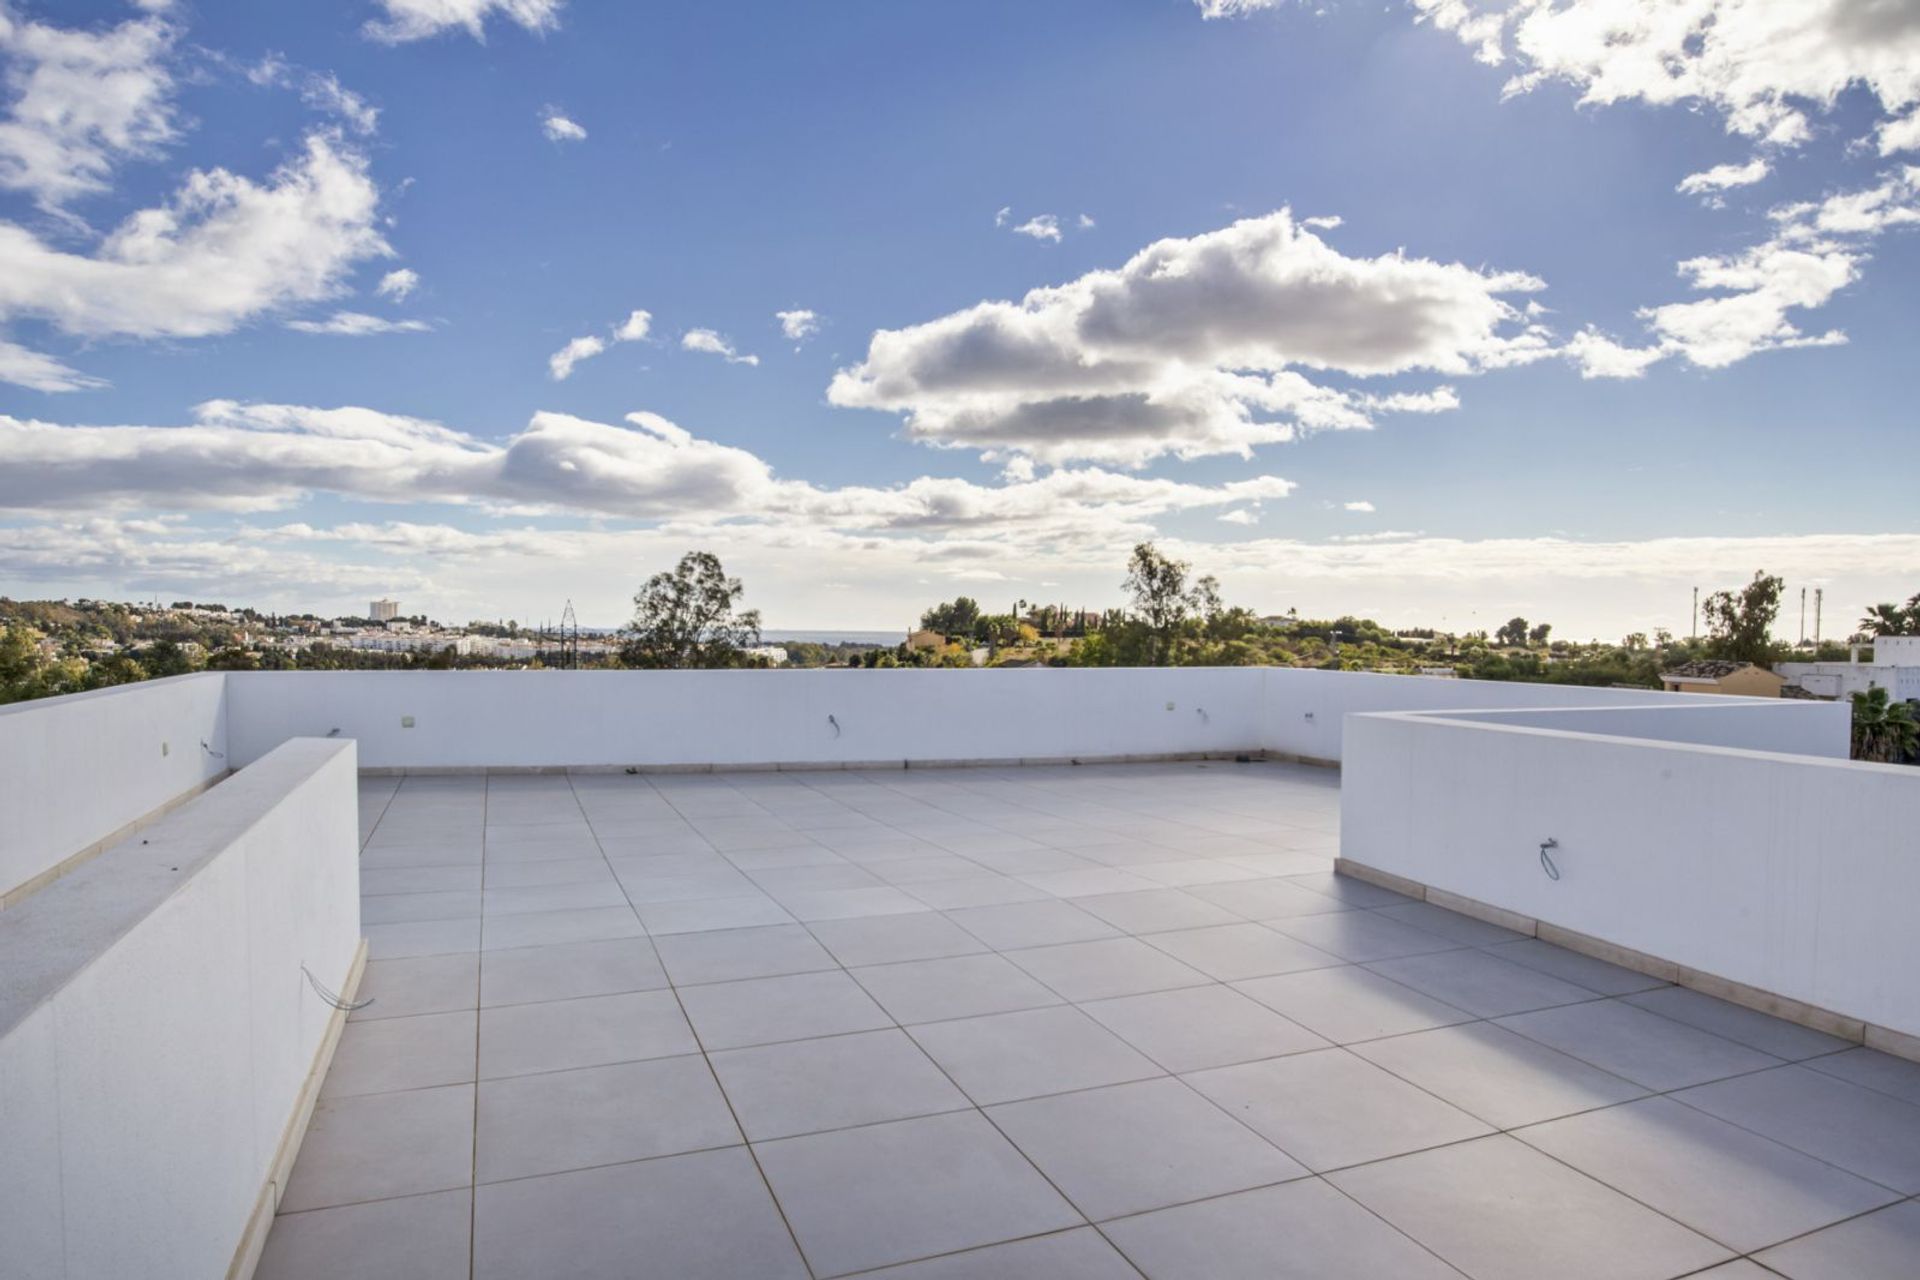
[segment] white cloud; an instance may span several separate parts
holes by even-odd
[[[477,40],[484,40],[485,21],[496,15],[537,33],[556,26],[564,0],[377,0],[388,16],[383,20],[369,20],[362,29],[368,37],[384,43],[401,43],[435,36],[450,30],[461,29]]]
[[[650,332],[652,317],[650,312],[636,308],[614,331],[614,340],[622,342],[641,341],[647,338]]]
[[[1078,214],[1077,224],[1081,230],[1091,230],[1097,228],[1097,222],[1092,216],[1085,213]]]
[[[42,209],[56,213],[78,198],[106,191],[115,165],[123,160],[149,158],[175,136],[172,74],[167,64],[176,38],[173,26],[157,16],[147,16],[97,30],[58,27],[16,16],[0,2],[0,54],[7,62],[4,81],[9,100],[4,118],[0,118],[0,186],[30,193]]]
[[[571,142],[584,141],[588,135],[586,129],[554,108],[549,107],[544,110],[541,117],[542,129],[548,139],[557,142]]]
[[[686,331],[681,340],[681,346],[684,350],[722,356],[728,363],[755,366],[760,362],[757,355],[739,353],[728,339],[711,329],[698,328]]]
[[[1252,526],[1258,523],[1259,516],[1247,509],[1242,508],[1229,511],[1217,517],[1220,522],[1242,526]]]
[[[1301,225],[1310,228],[1324,230],[1334,230],[1343,225],[1344,219],[1337,215],[1320,215],[1301,219]]]
[[[796,309],[776,312],[776,317],[780,323],[783,336],[789,341],[802,342],[818,333],[820,328],[820,318],[813,310]]]
[[[52,357],[0,339],[0,381],[44,392],[62,392],[106,386],[102,380],[84,375]]]
[[[401,268],[389,272],[382,276],[376,287],[377,294],[397,302],[404,301],[418,286],[420,278],[417,272],[409,268]]]
[[[1583,104],[1602,105],[1637,100],[1651,104],[1702,103],[1720,112],[1731,132],[1777,146],[1795,146],[1812,136],[1809,110],[1825,112],[1849,87],[1864,86],[1888,114],[1901,115],[1920,102],[1920,7],[1898,0],[1517,0],[1412,0],[1421,15],[1475,47],[1482,61],[1516,67],[1506,92],[1521,93],[1552,80],[1572,85]]]
[[[220,168],[191,172],[169,202],[131,214],[88,254],[59,250],[17,224],[0,222],[0,323],[33,317],[77,338],[187,338],[223,334],[263,314],[337,296],[356,263],[391,254],[377,227],[379,194],[362,156],[327,133],[316,133],[263,184]]]
[[[1763,157],[1756,156],[1744,164],[1725,163],[1687,176],[1676,187],[1678,193],[1692,195],[1712,195],[1729,189],[1755,184],[1764,179],[1771,171],[1770,163]]]
[[[1018,302],[987,302],[911,328],[875,332],[864,362],[838,373],[828,391],[832,404],[903,412],[907,438],[941,446],[1024,453],[1051,464],[1081,458],[1136,466],[1158,455],[1250,454],[1254,445],[1291,439],[1302,430],[1367,427],[1374,412],[1440,410],[1456,403],[1450,387],[1369,396],[1316,384],[1301,369],[1367,377],[1426,372],[1462,374],[1534,360],[1552,352],[1548,340],[1503,295],[1536,291],[1542,282],[1524,273],[1486,271],[1393,253],[1367,259],[1341,255],[1283,211],[1209,233],[1151,244],[1117,270],[1096,271],[1061,286],[1033,290]]]
[[[1364,500],[1343,502],[1343,510],[1355,513],[1373,513],[1376,509],[1372,502]]]
[[[578,364],[602,353],[607,349],[606,341],[596,336],[589,335],[574,338],[550,356],[548,361],[550,376],[557,381],[562,381],[570,377]]]
[[[1036,215],[1027,221],[1012,228],[1013,233],[1039,240],[1044,240],[1058,243],[1063,239],[1057,216],[1050,214]]]
[[[626,319],[610,329],[610,339],[589,335],[574,338],[548,359],[550,375],[556,382],[569,378],[578,364],[605,352],[611,343],[642,341],[647,338],[651,329],[652,314],[646,310],[634,309]]]
[[[967,530],[988,538],[1030,536],[1054,545],[1151,533],[1148,521],[1162,513],[1279,499],[1291,492],[1292,483],[1270,475],[1211,487],[1090,469],[1056,470],[1043,477],[988,486],[959,479],[923,477],[899,486],[826,488],[776,477],[767,463],[748,451],[708,441],[653,413],[633,413],[622,427],[550,412],[536,413],[525,428],[500,444],[424,420],[353,407],[333,409],[215,401],[197,407],[193,422],[180,426],[71,426],[0,416],[0,511],[37,512],[124,510],[266,510],[287,507],[316,492],[362,502],[479,506],[494,511],[652,519],[746,520],[780,528],[923,534]]]
[[[1011,206],[1004,206],[996,211],[993,224],[997,227],[1005,227],[1011,217],[1012,213]]]
[[[1241,17],[1260,11],[1278,7],[1284,0],[1194,0],[1204,18],[1211,19]]]
[[[1679,274],[1694,288],[1713,296],[1641,309],[1640,316],[1652,333],[1649,347],[1629,348],[1590,331],[1569,342],[1566,351],[1589,377],[1635,377],[1660,358],[1681,357],[1700,367],[1720,368],[1769,350],[1836,345],[1847,340],[1837,328],[1807,333],[1796,324],[1795,314],[1819,308],[1859,278],[1871,241],[1886,232],[1920,224],[1920,166],[1907,166],[1885,174],[1875,186],[1776,208],[1769,215],[1774,228],[1767,240],[1737,253],[1702,256],[1679,263]]]
[[[357,337],[382,334],[426,331],[431,327],[424,322],[416,320],[395,321],[364,313],[342,310],[323,320],[291,320],[286,323],[287,328],[306,333]]]

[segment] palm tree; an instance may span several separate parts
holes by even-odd
[[[1866,691],[1852,694],[1852,756],[1859,760],[1901,763],[1914,752],[1920,729],[1908,704],[1891,702],[1886,688],[1877,686]]]
[[[1920,635],[1920,593],[1907,600],[1904,606],[1892,603],[1881,603],[1870,606],[1860,625],[1863,631],[1875,636],[1899,636]]]

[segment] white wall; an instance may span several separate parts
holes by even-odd
[[[569,766],[965,761],[1251,751],[1261,748],[1260,670],[1194,669],[837,670],[634,672],[404,672],[240,673],[230,676],[230,722],[235,759],[248,760],[292,734],[357,738],[363,767]]]
[[[1342,779],[1342,854],[1348,859],[1699,970],[1908,1034],[1920,1033],[1920,931],[1913,923],[1920,892],[1920,770],[1408,715],[1354,717],[1347,725],[1348,758]],[[1538,845],[1557,838],[1558,882],[1542,872]]]
[[[225,680],[220,673],[206,673],[0,707],[0,871],[0,897],[227,769],[227,762],[211,753],[226,751]]]
[[[1343,760],[1343,720],[1346,715],[1375,712],[1631,706],[1685,705],[1710,699],[1716,702],[1737,701],[1717,695],[1669,694],[1655,691],[1500,681],[1485,681],[1287,668],[1260,668],[1265,680],[1262,739],[1267,750],[1322,760]],[[1778,707],[1779,700],[1764,700]]]
[[[345,984],[359,938],[355,755],[351,743],[292,742],[143,831],[26,900],[0,920],[0,1273],[43,1280],[145,1277],[154,1280],[201,1280],[226,1274],[332,1014],[303,978],[301,963],[335,989]]]
[[[1578,733],[1847,759],[1851,748],[1851,708],[1843,704],[1800,700],[1734,699],[1716,695],[1704,695],[1671,702],[1638,706],[1435,712],[1430,714],[1477,723],[1566,730]]]

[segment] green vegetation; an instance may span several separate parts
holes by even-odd
[[[1862,632],[1870,636],[1920,636],[1920,594],[1916,594],[1900,605],[1889,602],[1872,605],[1860,622]]]
[[[1920,737],[1920,725],[1916,724],[1912,708],[1908,704],[1892,702],[1885,687],[1876,687],[1852,695],[1852,754],[1855,759],[1901,764],[1915,754]]]
[[[636,613],[624,636],[619,658],[624,666],[651,669],[724,668],[751,665],[755,658],[746,651],[759,644],[760,616],[757,610],[738,610],[737,605],[746,592],[740,579],[727,577],[719,559],[709,552],[688,552],[673,571],[654,574],[634,598]]]

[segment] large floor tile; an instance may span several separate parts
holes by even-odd
[[[921,1025],[910,1029],[915,1039],[967,1094],[982,1105],[1136,1080],[1162,1074],[1160,1068],[1076,1008],[1056,1007]]]
[[[1187,890],[1195,897],[1216,905],[1245,920],[1254,921],[1346,911],[1347,907],[1324,894],[1316,893],[1284,879],[1270,878],[1195,886]]]
[[[1586,989],[1539,972],[1506,961],[1479,950],[1468,949],[1427,954],[1371,963],[1367,968],[1483,1019],[1594,1000],[1598,997]]]
[[[987,952],[986,944],[943,917],[933,913],[881,915],[814,922],[807,927],[840,964],[851,967],[900,963]]]
[[[1096,938],[1118,936],[1118,931],[1098,918],[1065,901],[1049,899],[1041,901],[1008,903],[999,905],[962,908],[948,912],[948,918],[992,948],[1003,950],[1089,940]]]
[[[1168,1071],[1186,1072],[1328,1047],[1328,1041],[1227,986],[1217,984],[1089,1002],[1080,1008]]]
[[[1516,1134],[1520,1139],[1739,1252],[1748,1253],[1897,1200],[1898,1193],[1849,1175],[1833,1166],[1666,1098],[1652,1098],[1536,1126]]]
[[[1427,902],[1407,902],[1376,909],[1376,914],[1466,945],[1485,946],[1522,940],[1525,935]]]
[[[1492,1024],[1481,1022],[1430,1030],[1352,1045],[1355,1053],[1500,1129],[1532,1124],[1634,1099],[1647,1092],[1640,1086]]]
[[[315,1109],[280,1206],[282,1214],[466,1187],[471,1183],[474,1085],[459,1085],[320,1100]]]
[[[481,920],[477,917],[463,920],[444,920],[364,925],[361,932],[367,941],[369,961],[376,961],[477,952],[480,946]]]
[[[1197,897],[1185,890],[1170,888],[1156,888],[1145,891],[1100,895],[1076,899],[1075,905],[1126,932],[1134,935],[1235,923],[1240,919],[1222,907]]]
[[[974,1249],[867,1273],[865,1280],[1078,1280],[1139,1280],[1139,1274],[1094,1228],[1081,1227],[1049,1235]]]
[[[873,966],[852,971],[852,976],[900,1023],[907,1024],[968,1017],[1060,1004],[1062,996],[1015,965],[1010,957],[989,953]]]
[[[994,1127],[976,1113],[968,1112],[875,1125],[760,1144],[755,1152],[816,1276],[833,1276],[1079,1225],[1081,1218]]]
[[[631,907],[621,906],[542,911],[486,917],[482,932],[482,950],[489,951],[529,946],[643,936],[645,932]]]
[[[1850,1042],[1695,991],[1677,986],[1659,989],[1625,997],[1625,1002],[1786,1060],[1799,1060],[1846,1050]]]
[[[654,939],[655,948],[674,984],[685,986],[835,969],[839,964],[802,925],[788,924],[756,928],[728,929],[675,934]]]
[[[898,1030],[882,1030],[717,1052],[711,1055],[712,1064],[748,1138],[758,1141],[968,1108],[969,1101],[910,1038]]]
[[[1141,1215],[1108,1224],[1102,1229],[1150,1280],[1393,1280],[1461,1280],[1458,1272],[1321,1180],[1309,1179]]]
[[[349,1023],[344,1029],[322,1086],[321,1097],[339,1097],[470,1082],[474,1079],[477,1014],[471,1010]]]
[[[1679,1101],[1781,1142],[1858,1175],[1909,1194],[1920,1193],[1920,1108],[1819,1072],[1794,1065],[1710,1084],[1674,1095]]]
[[[479,1076],[484,1079],[695,1053],[699,1047],[672,991],[651,991],[490,1008],[480,1011]]]
[[[1657,1091],[1666,1091],[1775,1066],[1780,1059],[1615,999],[1538,1011],[1501,1019],[1500,1025]]]
[[[1668,986],[1665,981],[1536,939],[1529,938],[1485,947],[1489,954],[1577,985],[1600,995],[1622,995]]]
[[[1056,992],[1072,1001],[1094,1000],[1211,983],[1211,977],[1136,938],[1114,938],[1005,952],[1006,957]]]
[[[742,1136],[704,1058],[693,1055],[485,1081],[479,1086],[475,1153],[476,1179],[482,1183],[624,1162],[740,1143]]]
[[[1187,1074],[1183,1079],[1228,1112],[1313,1170],[1325,1171],[1491,1133],[1490,1126],[1345,1050],[1331,1049]]]
[[[1897,1057],[1874,1049],[1861,1047],[1808,1061],[1804,1065],[1813,1069],[1920,1106],[1920,1062]]]
[[[644,938],[614,939],[544,945],[485,953],[481,965],[481,1004],[488,1007],[664,988],[668,982],[651,942]]]
[[[1101,1220],[1280,1182],[1308,1174],[1305,1168],[1177,1079],[1161,1078],[990,1107],[988,1116],[1090,1220]]]
[[[1299,916],[1273,921],[1273,927],[1293,938],[1345,960],[1360,963],[1452,949],[1466,944],[1387,917],[1383,913],[1397,908],[1384,908],[1370,911],[1354,911]]]
[[[657,939],[665,935],[692,933],[713,930],[735,930],[795,923],[794,917],[772,898],[758,894],[747,896],[641,904],[637,909],[646,931]]]
[[[680,1278],[751,1277],[755,1280],[805,1280],[808,1272],[746,1148],[733,1148],[480,1186],[474,1194],[474,1280],[626,1280],[638,1275]]]
[[[1228,981],[1344,965],[1344,960],[1255,923],[1240,923],[1156,933],[1143,940],[1213,978]]]
[[[1834,1226],[1768,1250],[1758,1257],[1766,1266],[1794,1280],[1911,1280],[1916,1271],[1916,1259],[1920,1259],[1920,1201],[1911,1200]]]
[[[819,972],[680,988],[679,995],[706,1051],[884,1028],[894,1022],[845,972]]]
[[[349,1021],[368,1021],[477,1008],[479,963],[477,952],[367,962],[355,1000],[371,1002],[351,1013]]]
[[[1247,980],[1233,984],[1238,990],[1322,1036],[1338,1043],[1350,1043],[1470,1021],[1472,1015],[1363,968],[1344,966]]]
[[[1330,1179],[1336,1186],[1476,1280],[1664,1280],[1729,1259],[1731,1251],[1509,1137],[1498,1135],[1335,1173]]]
[[[254,1277],[258,1280],[384,1280],[403,1276],[411,1280],[469,1280],[470,1193],[458,1190],[282,1215],[274,1222]]]

